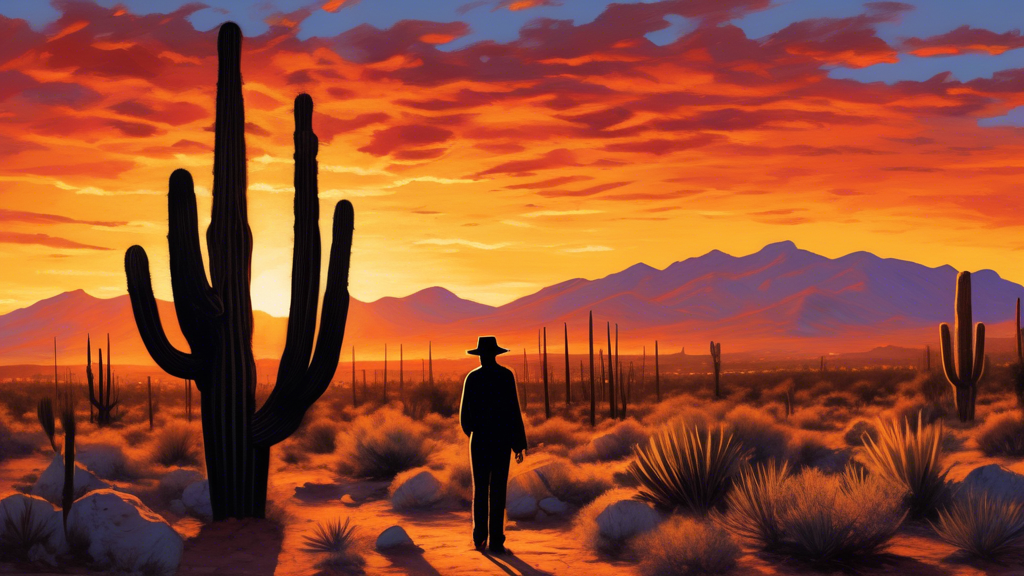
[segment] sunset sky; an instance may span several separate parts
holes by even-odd
[[[190,170],[196,180],[202,232],[210,220],[217,25],[231,19],[242,26],[251,224],[255,238],[252,291],[255,307],[277,315],[287,314],[292,232],[292,100],[301,91],[313,95],[319,147],[321,223],[326,259],[333,203],[348,197],[357,210],[350,293],[361,300],[405,295],[436,284],[476,301],[497,305],[570,277],[598,278],[642,261],[658,268],[715,249],[740,256],[782,239],[833,258],[859,249],[934,266],[995,270],[1011,280],[1024,283],[1024,35],[1024,12],[1017,0],[880,2],[800,0],[695,0],[615,3],[598,0],[270,0],[243,11],[245,3],[225,0],[142,2],[0,2],[0,314],[73,288],[106,298],[126,293],[122,258],[127,247],[140,243],[149,253],[158,297],[168,298],[166,179],[178,166]]]

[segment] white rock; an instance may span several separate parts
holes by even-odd
[[[557,498],[553,497],[550,497],[540,500],[539,505],[540,509],[547,514],[556,515],[565,514],[569,509],[568,505]]]
[[[55,454],[51,463],[40,475],[30,491],[32,495],[39,496],[52,503],[57,504],[61,502],[64,483],[64,472],[63,455]],[[88,470],[76,462],[76,468],[74,476],[75,497],[77,498],[91,491],[108,488],[110,486],[98,478]]]
[[[31,514],[32,530],[41,530],[48,534],[46,542],[37,550],[29,550],[30,561],[46,563],[55,555],[66,552],[67,548],[63,527],[62,511],[49,502],[39,497],[20,494],[13,494],[0,500],[0,535],[4,534],[4,526],[9,519],[19,525],[26,513]]]
[[[1016,500],[1024,500],[1024,475],[1013,472],[996,464],[992,464],[976,468],[970,472],[960,485],[960,490],[963,494],[967,492],[986,493],[993,497]]]
[[[77,462],[101,479],[116,479],[126,470],[126,458],[121,448],[117,446],[98,444],[85,446],[76,450],[75,458]]]
[[[507,488],[507,501],[512,501],[517,500],[525,496],[530,496],[539,501],[552,495],[547,486],[546,480],[543,475],[543,467],[515,475],[509,480]]]
[[[512,500],[508,501],[506,508],[508,518],[514,520],[530,520],[534,518],[538,511],[538,501],[532,496],[528,495],[524,495]]]
[[[443,487],[431,471],[424,470],[408,478],[392,490],[391,499],[392,506],[397,509],[425,508],[437,503],[443,495]]]
[[[404,547],[414,547],[415,545],[413,541],[402,527],[395,525],[384,530],[378,537],[376,541],[375,546],[378,551],[392,550]]]
[[[187,468],[176,468],[163,476],[159,481],[158,490],[164,497],[172,499],[180,499],[185,488],[192,484],[203,480],[202,474],[195,470]]]
[[[610,540],[620,542],[654,528],[658,525],[661,519],[660,515],[647,504],[636,500],[621,500],[608,505],[596,518],[600,536]]]
[[[148,508],[135,496],[108,489],[91,492],[74,503],[68,519],[68,529],[88,540],[88,554],[94,562],[106,567],[128,572],[141,572],[144,567],[162,574],[174,574],[180,561],[183,550],[183,540],[167,522]]]
[[[213,519],[212,506],[210,498],[209,484],[209,480],[202,480],[188,485],[183,492],[181,499],[184,505],[190,514],[202,519]]]

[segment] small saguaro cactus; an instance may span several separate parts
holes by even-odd
[[[1024,333],[1021,329],[1021,300],[1019,297],[1016,302],[1016,313],[1015,336],[1017,358],[1017,362],[1013,368],[1014,389],[1018,402],[1018,406],[1024,406]]]
[[[67,518],[74,501],[75,491],[74,484],[76,424],[73,392],[71,387],[66,387],[62,395],[59,416],[64,436],[63,449],[58,448],[55,440],[56,430],[53,402],[48,396],[39,400],[37,407],[37,417],[41,427],[47,436],[54,453],[59,455],[63,452],[64,477],[61,502],[64,526],[66,531]]]
[[[152,288],[148,258],[142,246],[132,246],[125,254],[125,268],[133,313],[143,341],[151,357],[169,375],[193,380],[201,395],[201,416],[213,519],[265,517],[270,449],[296,432],[308,410],[328,388],[337,367],[349,308],[348,278],[354,214],[349,201],[338,202],[334,209],[333,238],[318,331],[317,325],[321,263],[317,166],[318,139],[313,130],[313,99],[307,94],[297,96],[294,103],[294,238],[289,315],[285,345],[273,389],[257,411],[257,374],[253,351],[253,315],[250,291],[253,238],[248,219],[245,125],[241,72],[242,34],[236,23],[226,23],[219,28],[218,61],[211,221],[207,232],[209,283],[199,242],[196,200],[191,173],[180,168],[170,175],[168,201],[171,284],[179,326],[192,352],[176,350],[163,330]]]
[[[956,334],[954,342],[948,323],[940,324],[940,337],[942,364],[946,379],[954,389],[954,397],[960,420],[966,422],[974,420],[977,385],[983,375],[985,363],[985,327],[982,322],[973,327],[970,273],[965,271],[958,274],[955,298],[955,322],[954,327]],[[972,341],[972,327],[976,333]]]
[[[710,352],[713,364],[715,388],[715,397],[720,399],[720,381],[721,359],[721,344],[710,341]]]
[[[110,359],[110,342],[108,333],[107,338],[107,349],[108,353],[107,360],[106,387],[104,388],[103,353],[101,349],[98,349],[98,385],[94,386],[94,376],[92,371],[91,352],[91,338],[87,334],[87,363],[86,372],[90,403],[92,407],[96,409],[96,424],[101,427],[111,425],[113,412],[119,403],[119,395],[117,389],[112,388],[112,381]]]
[[[590,385],[590,424],[593,428],[596,424],[596,398],[594,366],[594,343],[593,320],[593,314],[591,310],[589,313],[589,351]]]

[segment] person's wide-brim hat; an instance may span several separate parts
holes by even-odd
[[[482,336],[478,338],[478,343],[476,349],[467,350],[467,354],[482,356],[503,354],[511,351],[497,345],[496,337],[492,336]]]

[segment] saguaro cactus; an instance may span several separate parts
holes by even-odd
[[[1014,387],[1019,406],[1024,406],[1024,333],[1022,333],[1020,320],[1021,316],[1021,300],[1019,297],[1016,302],[1016,320],[1015,337],[1017,357],[1017,362],[1013,367]]]
[[[589,357],[590,379],[590,423],[593,428],[596,424],[596,398],[594,366],[594,343],[593,320],[593,314],[591,310],[589,313]]]
[[[191,174],[180,168],[171,175],[168,194],[170,267],[177,320],[192,352],[185,353],[173,348],[163,331],[152,289],[147,255],[139,245],[129,248],[124,259],[133,312],[145,346],[158,365],[171,375],[194,380],[200,392],[206,461],[214,520],[265,516],[270,448],[290,436],[298,428],[308,408],[325,392],[337,367],[349,308],[348,275],[354,216],[350,202],[340,201],[335,208],[331,251],[319,331],[316,327],[321,260],[317,166],[318,140],[312,129],[313,101],[304,93],[295,99],[294,243],[290,311],[286,341],[273,390],[257,412],[256,408],[256,367],[252,349],[253,315],[250,295],[252,236],[247,217],[244,115],[240,66],[242,35],[238,25],[229,22],[220,27],[218,42],[219,65],[216,109],[212,216],[207,232],[211,285],[207,281],[198,238],[196,202]]]
[[[955,298],[955,321],[956,341],[952,340],[949,325],[945,323],[940,324],[940,337],[942,364],[945,376],[955,391],[954,397],[960,420],[965,422],[974,420],[977,385],[983,375],[985,360],[984,348],[985,340],[985,325],[979,322],[975,328],[975,336],[972,342],[972,309],[970,273],[965,271],[958,274]]]
[[[91,354],[91,338],[87,334],[87,362],[86,373],[91,407],[96,408],[96,424],[101,427],[109,425],[112,419],[112,414],[119,401],[117,391],[112,389],[112,380],[110,368],[110,344],[108,333],[107,340],[108,360],[106,382],[106,388],[104,388],[104,379],[102,350],[98,349],[99,360],[98,373],[98,383],[94,383],[94,376],[92,371]]]
[[[564,349],[565,371],[565,402],[567,406],[571,403],[571,380],[569,358],[569,351],[567,333],[567,323],[563,323],[564,335]]]
[[[715,386],[715,397],[720,399],[720,381],[721,359],[721,343],[716,344],[713,340],[710,343],[710,351],[713,365]]]
[[[547,348],[546,339],[546,326],[543,329],[543,358],[542,363],[545,415],[545,419],[550,419],[550,414],[549,387],[548,374]]]

